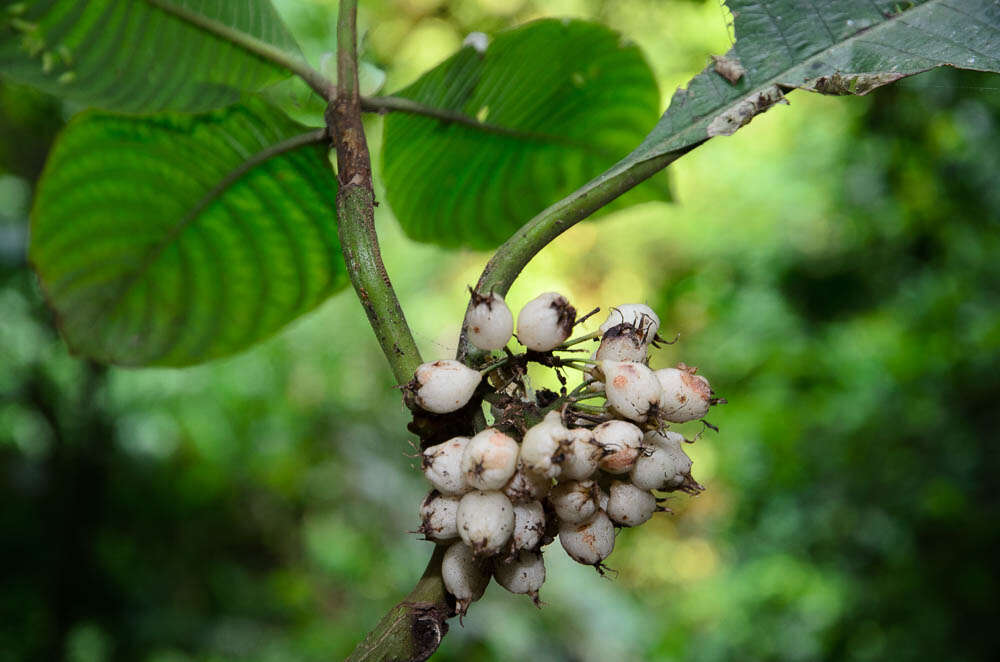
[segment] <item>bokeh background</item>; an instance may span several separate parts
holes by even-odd
[[[691,450],[696,477],[709,488],[702,496],[673,498],[674,514],[621,534],[609,563],[619,575],[605,579],[551,548],[542,610],[494,585],[447,637],[436,660],[937,660],[998,660],[1000,524],[1000,77],[939,70],[861,98],[843,99],[796,93],[733,137],[714,140],[671,166],[676,204],[648,203],[573,228],[534,260],[510,293],[513,309],[543,290],[563,290],[581,308],[648,301],[680,342],[653,355],[654,366],[682,361],[699,366],[730,404],[712,413],[721,433],[705,435]],[[185,370],[124,370],[93,365],[67,355],[24,258],[32,191],[52,139],[75,108],[0,80],[0,661],[63,660],[74,662],[314,661],[340,659],[418,577],[431,548],[411,533],[424,486],[404,427],[408,418],[353,293],[345,291],[265,344],[236,357]],[[362,4],[367,86],[396,90],[456,49],[470,30],[490,32],[540,16],[581,16],[603,21],[643,46],[665,98],[731,42],[727,15],[717,0],[371,0]],[[384,205],[378,218],[385,256],[425,357],[448,357],[454,349],[466,295],[488,255],[449,252],[408,241]],[[333,0],[274,1],[313,63],[335,49]],[[301,88],[285,85],[274,95],[300,115],[314,114]],[[370,122],[373,150],[379,147],[380,119]]]

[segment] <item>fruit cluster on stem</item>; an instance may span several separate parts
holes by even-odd
[[[645,304],[616,305],[597,330],[570,340],[573,330],[593,313],[580,317],[565,296],[549,291],[528,302],[515,319],[501,296],[473,292],[464,324],[465,336],[479,351],[470,356],[470,366],[452,359],[423,363],[404,387],[405,398],[430,428],[455,429],[454,419],[468,419],[472,412],[480,413],[481,429],[443,439],[433,434],[422,435],[422,469],[432,488],[420,507],[419,533],[445,548],[441,571],[445,586],[461,615],[482,595],[491,577],[511,592],[528,595],[536,602],[546,575],[542,549],[557,539],[570,558],[603,571],[619,529],[643,524],[664,507],[665,493],[680,491],[695,494],[704,489],[691,475],[692,463],[682,446],[692,442],[670,428],[672,424],[703,420],[710,407],[719,403],[706,379],[684,364],[657,370],[649,368],[649,348],[661,345],[659,317]],[[527,369],[529,362],[553,369],[561,386],[559,392],[532,388]],[[584,342],[599,343],[589,358],[579,357]],[[581,379],[571,390],[567,371],[579,371]],[[512,337],[526,349],[518,354],[509,346]]]

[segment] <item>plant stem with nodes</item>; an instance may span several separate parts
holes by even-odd
[[[371,163],[361,117],[361,106],[358,85],[356,46],[356,22],[357,0],[341,0],[337,26],[338,44],[337,60],[338,88],[335,101],[327,109],[327,122],[332,130],[338,161],[338,187],[337,200],[338,230],[345,260],[352,282],[396,379],[402,384],[410,379],[421,362],[421,358],[381,259],[374,223],[374,195],[371,176]],[[437,546],[420,581],[409,595],[389,611],[350,656],[349,660],[425,660],[436,650],[448,629],[447,620],[454,612],[440,575],[444,548]]]
[[[327,111],[327,122],[334,140],[338,166],[338,188],[337,199],[338,231],[345,262],[354,287],[398,383],[409,382],[422,360],[382,260],[374,220],[374,194],[372,182],[370,157],[361,117],[357,73],[355,20],[356,2],[341,2],[341,14],[338,24],[338,93]]]

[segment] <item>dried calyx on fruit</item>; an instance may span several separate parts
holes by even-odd
[[[622,304],[611,309],[607,319],[600,327],[600,332],[606,335],[613,328],[623,324],[627,324],[640,331],[645,344],[653,343],[660,327],[660,319],[648,305],[642,304]]]
[[[432,490],[426,497],[420,508],[421,524],[417,531],[424,534],[429,539],[437,541],[444,541],[458,538],[457,514],[460,497],[456,496],[443,495],[436,490]]]
[[[608,360],[612,361],[645,362],[647,358],[649,344],[645,339],[645,334],[643,330],[628,323],[624,323],[611,327],[603,334],[601,342],[595,354],[595,359],[599,361]]]
[[[566,298],[556,292],[548,292],[540,295],[526,304],[518,314],[517,327],[517,337],[520,343],[529,349],[540,352],[553,350],[569,337],[575,324],[576,311]]]
[[[640,526],[659,512],[671,512],[660,505],[665,493],[681,491],[694,495],[703,489],[692,476],[692,462],[683,449],[690,442],[669,426],[698,420],[715,430],[704,418],[712,406],[725,402],[714,395],[707,379],[683,363],[657,370],[649,367],[651,348],[659,348],[660,318],[645,303],[615,306],[599,329],[568,340],[574,327],[594,313],[576,319],[576,311],[565,296],[549,291],[528,302],[517,315],[517,339],[525,349],[517,353],[509,343],[514,322],[509,309],[500,295],[473,293],[463,327],[469,342],[480,350],[469,359],[471,367],[453,360],[422,364],[408,388],[408,405],[435,415],[421,415],[422,469],[433,488],[421,505],[419,532],[437,544],[448,545],[441,574],[460,614],[481,597],[491,575],[509,591],[530,596],[536,603],[546,575],[542,554],[557,537],[568,556],[603,572],[614,546],[617,529]],[[534,388],[527,378],[529,363],[554,370],[559,391]],[[573,387],[567,375],[575,369],[581,377]],[[598,343],[596,351],[578,346],[587,341]]]
[[[519,447],[515,440],[496,429],[488,428],[474,436],[467,444],[462,456],[461,467],[465,482],[475,490],[501,490],[514,475],[518,461]]]
[[[604,378],[605,393],[610,406],[623,417],[636,422],[645,422],[653,410],[659,406],[662,393],[660,382],[652,370],[642,363],[617,361],[602,361],[600,365]]]

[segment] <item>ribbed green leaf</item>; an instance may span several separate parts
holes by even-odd
[[[91,112],[77,116],[64,131],[49,157],[33,208],[29,254],[67,342],[75,352],[101,361],[129,365],[186,365],[233,353],[265,337],[312,308],[348,282],[340,253],[335,220],[336,185],[324,145],[294,140],[304,129],[275,109],[258,101],[199,115],[161,115],[138,119]],[[301,146],[282,152],[293,141]]]
[[[1000,72],[1000,4],[995,0],[924,0],[901,2],[897,0],[726,0],[735,18],[736,44],[720,65],[711,64],[685,88],[678,90],[664,116],[642,145],[613,170],[617,172],[642,161],[692,146],[715,135],[729,135],[774,104],[784,100],[783,93],[796,88],[830,94],[864,94],[893,81],[940,66]],[[744,73],[734,84],[715,70],[727,67]]]
[[[580,21],[542,20],[499,34],[482,54],[469,45],[397,94],[433,108],[456,112],[479,120],[487,126],[477,127],[401,113],[390,114],[385,123],[383,160],[387,200],[406,232],[415,239],[441,244],[488,248],[501,242],[527,220],[615,162],[636,145],[655,123],[659,112],[659,94],[653,74],[638,48],[605,27]],[[668,195],[664,179],[638,189],[631,202]]]
[[[283,70],[230,43],[184,21],[143,0],[0,0],[0,73],[53,94],[88,106],[124,112],[154,112],[163,110],[202,111],[237,102],[243,92],[254,91],[287,75]],[[286,51],[298,54],[298,48],[268,0],[169,0],[174,5],[204,15]]]

